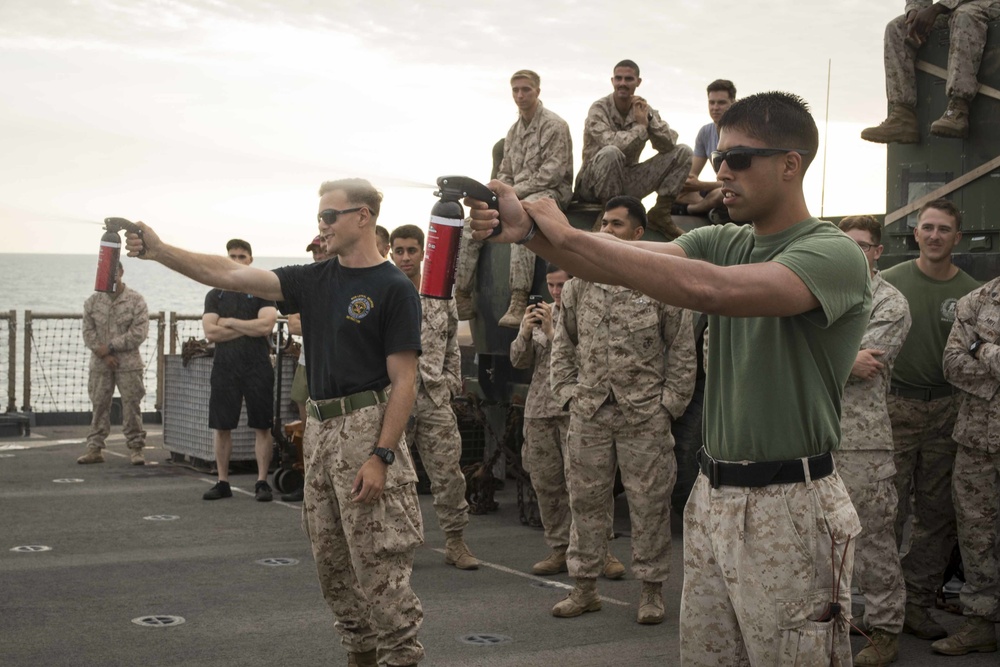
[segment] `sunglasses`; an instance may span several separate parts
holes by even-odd
[[[363,206],[342,210],[332,209],[326,209],[318,213],[317,219],[324,224],[329,226],[335,223],[339,215],[356,212],[357,212],[367,207]]]
[[[753,156],[771,156],[793,152],[803,155],[808,155],[811,151],[798,149],[737,147],[726,151],[712,151],[711,156],[711,162],[714,169],[717,173],[725,161],[731,171],[742,171],[750,168]]]

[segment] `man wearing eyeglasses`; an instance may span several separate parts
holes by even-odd
[[[195,280],[229,290],[249,292],[261,298],[278,301],[283,312],[301,314],[306,347],[309,392],[308,419],[304,441],[305,476],[303,523],[311,542],[322,592],[334,615],[351,666],[414,665],[423,659],[424,651],[417,637],[424,613],[410,585],[414,549],[423,542],[422,520],[415,489],[416,477],[403,432],[413,406],[420,342],[420,301],[410,280],[378,254],[374,229],[383,195],[363,179],[346,179],[323,183],[320,189],[318,228],[329,252],[337,256],[329,261],[266,271],[167,245],[146,225],[138,223],[144,234],[127,236],[128,255],[152,259]]]
[[[559,116],[545,107],[540,99],[540,77],[535,71],[519,69],[510,79],[511,93],[518,110],[518,118],[510,128],[503,142],[502,155],[495,178],[513,186],[520,198],[531,201],[545,196],[554,199],[565,210],[572,197],[573,171],[572,142],[568,124]],[[535,255],[523,246],[511,246],[509,284],[511,295],[508,310],[497,320],[500,326],[519,329],[534,276]],[[463,238],[456,274],[456,300],[461,320],[471,319],[475,314],[470,292],[482,243]]]
[[[836,467],[848,490],[863,527],[855,549],[854,581],[865,597],[865,623],[870,641],[854,658],[854,667],[877,667],[896,661],[904,617],[905,591],[894,527],[897,508],[892,432],[886,399],[893,364],[911,326],[909,307],[902,293],[882,278],[876,266],[883,249],[881,243],[882,225],[874,216],[846,216],[839,224],[840,229],[857,242],[864,253],[871,269],[873,307],[869,322],[844,392],[841,422],[842,438],[840,447],[835,454]]]
[[[233,497],[228,478],[232,447],[232,432],[239,424],[242,405],[246,402],[247,424],[254,432],[258,477],[255,487],[255,500],[262,502],[272,501],[272,491],[267,481],[273,448],[270,430],[273,424],[273,392],[274,378],[268,339],[278,316],[274,301],[259,298],[245,292],[213,289],[206,296],[202,322],[206,339],[216,345],[213,360],[209,406],[209,426],[214,432],[214,450],[218,475],[218,483],[202,495],[204,500],[214,500]],[[237,265],[248,266],[253,262],[252,250],[249,243],[241,239],[232,239],[226,245],[229,260]]]
[[[857,244],[831,224],[809,216],[801,181],[818,145],[818,130],[805,102],[792,94],[773,92],[750,96],[735,103],[721,120],[719,149],[711,155],[732,219],[753,224],[701,227],[669,243],[627,242],[574,229],[559,210],[546,201],[522,203],[499,181],[490,184],[500,197],[499,212],[469,198],[476,237],[487,238],[500,219],[504,225],[495,242],[526,242],[533,251],[584,280],[628,286],[664,303],[708,313],[710,330],[701,471],[684,512],[685,577],[681,605],[681,663],[688,666],[740,664],[829,664],[834,656],[844,665],[852,661],[848,630],[854,541],[861,527],[845,486],[833,466],[831,452],[839,446],[841,396],[869,320],[871,301],[868,265]]]
[[[958,395],[943,373],[942,356],[960,298],[979,286],[979,282],[953,264],[951,253],[961,238],[962,212],[948,199],[938,199],[921,207],[913,234],[920,251],[919,257],[884,270],[881,276],[906,296],[912,316],[912,327],[893,368],[888,403],[894,442],[898,506],[895,529],[897,544],[902,543],[903,529],[910,513],[910,498],[913,493],[911,545],[901,562],[907,593],[903,631],[925,640],[945,638],[946,630],[929,615],[957,540],[954,508],[952,501],[952,475],[957,445],[951,436],[958,410]]]
[[[944,0],[934,3],[929,0],[906,0],[905,14],[890,21],[886,27],[884,42],[884,53],[886,88],[890,114],[880,125],[862,130],[861,138],[878,143],[919,143],[921,133],[916,114],[917,95],[916,80],[916,55],[935,27],[949,26],[949,50],[945,93],[949,99],[945,113],[930,125],[930,132],[939,137],[966,138],[969,130],[969,105],[976,95],[979,87],[977,76],[983,54],[990,22],[1000,19],[1000,0]]]
[[[613,196],[628,195],[641,199],[655,191],[658,199],[647,215],[650,227],[664,234],[668,240],[676,238],[681,233],[672,220],[671,209],[690,171],[692,153],[688,146],[677,143],[678,135],[643,98],[634,93],[642,81],[637,63],[624,59],[615,66],[611,81],[615,92],[591,104],[585,124],[582,165],[576,181],[576,195],[582,201],[604,204]],[[655,156],[640,164],[639,159],[647,140],[657,152]]]

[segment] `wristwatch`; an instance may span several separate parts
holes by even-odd
[[[393,450],[388,448],[384,448],[376,446],[372,451],[372,455],[376,456],[382,460],[387,465],[391,465],[395,459],[395,454]]]
[[[108,353],[110,354],[114,354],[115,352],[115,348],[113,344],[109,343],[107,347],[108,347]]]
[[[974,359],[978,359],[978,352],[980,348],[984,341],[978,338],[972,343],[971,343],[968,349],[969,352]]]

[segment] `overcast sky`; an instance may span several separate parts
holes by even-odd
[[[222,253],[225,240],[239,235],[254,243],[257,255],[299,256],[315,232],[316,192],[322,180],[357,175],[367,177],[387,195],[380,221],[390,229],[405,223],[427,224],[435,177],[453,172],[488,180],[491,147],[517,118],[508,79],[516,69],[531,68],[541,75],[541,100],[570,123],[578,170],[583,122],[590,103],[611,92],[610,75],[615,62],[630,57],[642,67],[640,92],[692,147],[697,129],[708,121],[705,86],[716,77],[733,79],[741,96],[774,88],[798,93],[810,103],[823,135],[829,60],[832,64],[825,211],[827,215],[885,211],[885,149],[859,139],[860,130],[885,118],[881,41],[885,23],[902,10],[902,2],[861,0],[772,0],[768,2],[507,0],[503,2],[246,0],[1,0],[0,5],[0,148],[0,252],[90,253],[96,250],[101,229],[84,223],[116,215],[150,223],[168,241],[196,250]],[[807,197],[814,216],[821,212],[822,154],[806,176]]]

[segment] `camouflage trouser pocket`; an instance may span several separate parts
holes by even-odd
[[[423,543],[422,519],[414,483],[407,484],[386,488],[373,511],[372,537],[374,549],[377,554],[402,553],[413,549]]]
[[[829,589],[819,589],[799,598],[777,599],[777,622],[780,635],[780,645],[777,664],[781,667],[811,667],[831,664],[831,655],[837,645],[849,640],[846,620],[842,613],[829,620],[812,620],[825,617],[828,613],[828,606],[833,598],[833,591]],[[837,665],[841,664],[841,660],[835,660],[832,664]],[[846,655],[850,655],[849,647]]]

